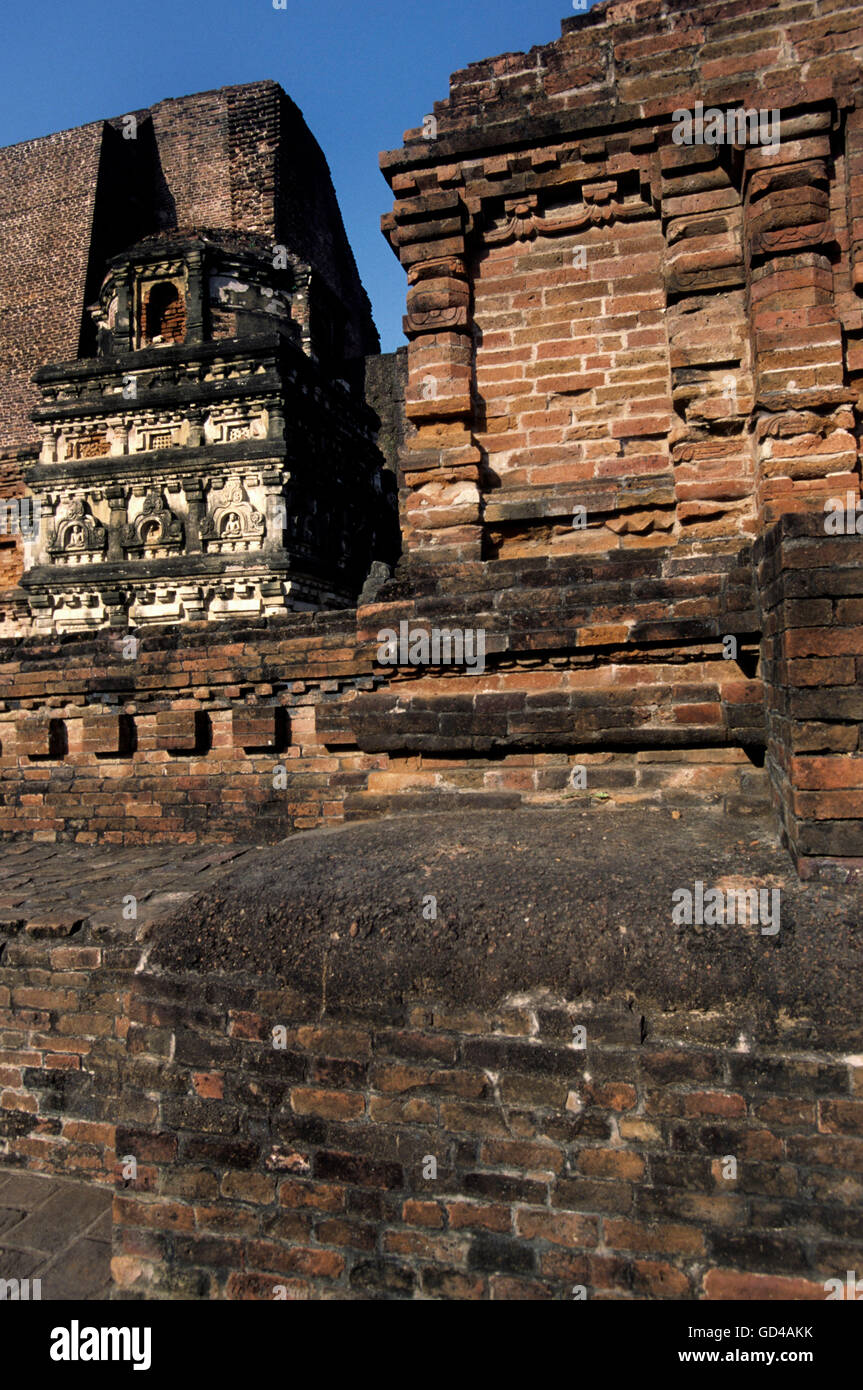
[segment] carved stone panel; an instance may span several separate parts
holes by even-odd
[[[49,533],[47,545],[48,552],[53,562],[74,565],[99,562],[102,558],[106,547],[106,530],[92,516],[83,499],[77,498],[67,503],[63,514]]]
[[[122,529],[122,545],[129,555],[144,558],[156,558],[166,555],[180,553],[184,537],[182,523],[167,506],[159,491],[150,491],[146,496],[141,514]]]
[[[201,526],[201,535],[206,553],[225,553],[240,552],[261,549],[265,527],[263,516],[249,502],[239,478],[231,478],[227,483],[218,500],[215,500]]]

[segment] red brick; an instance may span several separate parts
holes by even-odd
[[[695,1092],[683,1096],[683,1113],[687,1115],[716,1115],[729,1118],[746,1115],[746,1103],[742,1095],[713,1092]]]
[[[345,1270],[345,1258],[335,1251],[284,1247],[260,1240],[248,1242],[246,1258],[251,1266],[269,1272],[274,1270],[281,1273],[303,1275],[313,1278],[337,1279]]]
[[[583,1149],[579,1155],[578,1166],[581,1171],[593,1177],[629,1179],[636,1179],[642,1177],[645,1167],[644,1160],[640,1155],[621,1150],[599,1149]]]
[[[510,1232],[512,1226],[513,1216],[509,1207],[497,1204],[485,1204],[477,1202],[455,1201],[447,1201],[446,1206],[450,1227],[454,1229],[482,1229],[500,1233]]]
[[[530,1240],[546,1240],[556,1245],[594,1248],[598,1240],[599,1224],[597,1218],[578,1215],[567,1212],[522,1208],[516,1212],[516,1233]]]
[[[194,1088],[197,1095],[202,1098],[222,1099],[224,1094],[224,1080],[221,1073],[193,1073],[192,1079]]]
[[[407,1224],[437,1228],[442,1228],[444,1224],[444,1212],[439,1203],[412,1200],[404,1203],[402,1210],[402,1218]]]
[[[308,1207],[325,1212],[343,1211],[345,1203],[344,1189],[330,1184],[306,1182],[296,1179],[283,1179],[279,1185],[278,1198],[281,1205],[296,1208]]]
[[[705,1250],[704,1236],[697,1228],[672,1224],[643,1225],[632,1221],[606,1217],[603,1222],[604,1242],[616,1250],[670,1254],[703,1254]]]
[[[703,1283],[705,1297],[712,1300],[766,1301],[825,1301],[825,1292],[823,1282],[817,1283],[800,1278],[752,1273],[743,1273],[731,1270],[713,1269],[704,1276]]]
[[[302,1115],[314,1115],[326,1119],[352,1120],[362,1116],[365,1111],[365,1101],[363,1096],[357,1093],[322,1090],[297,1087],[291,1091],[291,1104],[295,1113]]]

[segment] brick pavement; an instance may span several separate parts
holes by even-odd
[[[121,905],[123,895],[134,895],[137,906],[136,925],[151,921],[175,908],[211,882],[224,869],[250,850],[250,846],[175,846],[165,843],[146,848],[52,844],[17,841],[0,844],[0,937],[13,936],[22,929],[34,937],[68,937],[90,926],[98,933],[122,928]]]
[[[110,1290],[111,1224],[112,1191],[90,1184],[0,1168],[0,1280],[29,1280],[29,1297],[34,1298],[34,1280],[40,1280],[42,1301],[106,1299]],[[5,1297],[12,1298],[24,1291],[5,1285]],[[0,1300],[4,1295],[0,1284]]]

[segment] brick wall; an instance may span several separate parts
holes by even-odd
[[[577,796],[683,805],[692,800],[731,812],[764,809],[768,784],[801,874],[822,873],[830,862],[859,863],[862,813],[859,784],[859,536],[825,536],[822,517],[783,518],[754,549],[708,558],[695,552],[613,552],[588,563],[577,557],[536,557],[439,568],[433,579],[390,583],[374,603],[354,612],[295,616],[222,632],[217,644],[206,627],[144,632],[135,660],[124,660],[122,638],[29,639],[0,646],[0,782],[0,834],[124,843],[244,837],[251,812],[260,837],[273,841],[295,829],[462,799],[488,805]],[[378,660],[378,633],[408,629],[483,628],[487,647],[485,670],[384,666]],[[574,768],[586,768],[586,786],[573,786]],[[725,658],[728,637],[738,643],[734,659]]]
[[[823,499],[860,493],[856,411],[861,358],[859,5],[727,0],[713,8],[625,2],[564,22],[561,40],[456,73],[431,139],[418,129],[383,164],[397,202],[384,227],[408,274],[408,423],[383,421],[397,445],[406,558],[375,600],[359,610],[238,627],[147,630],[131,663],[114,638],[7,641],[0,649],[0,834],[148,846],[258,837],[389,812],[457,804],[467,811],[579,796],[757,811],[769,788],[802,876],[843,876],[861,867],[859,538],[824,534]],[[384,1297],[569,1299],[582,1285],[591,1298],[815,1298],[860,1255],[860,1030],[833,1015],[833,961],[813,1007],[800,999],[815,954],[803,939],[790,999],[735,992],[698,1011],[690,1000],[625,995],[619,979],[571,998],[523,993],[470,1009],[431,981],[422,999],[314,998],[273,979],[182,973],[132,936],[70,921],[5,923],[0,988],[3,1151],[16,1162],[116,1182],[114,1280],[128,1297]],[[375,347],[318,148],[274,83],[162,103],[153,110],[153,206],[162,215],[313,241],[328,288],[355,310],[351,353]],[[3,260],[33,265],[30,296],[2,329],[14,358],[0,406],[0,444],[27,442],[28,373],[39,360],[74,353],[86,281],[108,243],[92,175],[120,156],[116,140],[93,126],[1,153],[13,184],[37,165],[46,181],[36,213],[0,218]],[[489,646],[484,673],[382,668],[376,634],[408,625],[482,628]],[[783,141],[777,152],[674,144],[670,113],[698,102],[779,108]],[[76,227],[58,264],[38,260],[57,219],[50,200],[57,169],[79,190]],[[51,343],[25,334],[38,302],[47,305]],[[139,1163],[134,1180],[116,1170],[127,1154]],[[738,967],[713,955],[706,976]],[[587,789],[572,788],[574,766],[587,768]]]
[[[474,278],[474,314],[478,340],[476,359],[477,409],[482,421],[476,437],[496,481],[485,512],[499,554],[559,551],[582,554],[618,547],[624,534],[631,545],[667,544],[675,518],[668,436],[671,419],[671,392],[662,277],[663,242],[657,221],[618,226],[612,238],[606,230],[491,248],[477,263]],[[533,488],[558,494],[557,526],[550,537],[535,527],[525,536],[507,534],[507,504]],[[601,510],[600,491],[615,496],[608,510],[617,511],[627,483],[640,508],[618,526],[575,531],[565,508],[588,496]],[[585,268],[574,259],[579,248],[587,248]],[[585,484],[605,484],[592,492]]]
[[[4,859],[6,893],[0,906],[0,1151],[7,1161],[41,1171],[80,1175],[99,1183],[115,1182],[114,1143],[115,1125],[129,1120],[119,1083],[119,1063],[128,1030],[131,979],[143,956],[139,936],[153,920],[218,879],[245,851],[240,849],[111,850],[110,864],[88,850],[68,849],[59,868],[49,847],[29,846],[24,855],[8,847]],[[23,894],[12,885],[25,883]]]
[[[824,1299],[823,1281],[855,1265],[861,1232],[852,1204],[861,1178],[861,1073],[852,1038],[828,1023],[816,1038],[811,1018],[784,1017],[780,1029],[749,1007],[700,1012],[612,998],[565,1001],[544,991],[477,1008],[431,998],[321,1017],[321,1004],[271,980],[135,973],[141,946],[87,929],[70,940],[56,939],[62,924],[41,922],[8,944],[0,971],[0,1129],[6,1160],[115,1185],[113,1275],[121,1297],[571,1299],[577,1285],[591,1298]],[[586,1050],[572,1046],[578,1027],[585,1028]]]
[[[115,1187],[115,1282],[120,1295],[142,1297],[297,1298],[571,1299],[577,1285],[592,1299],[824,1299],[824,1281],[856,1266],[863,1230],[856,1212],[863,1163],[860,1043],[853,893],[827,884],[783,890],[781,942],[743,928],[674,932],[662,904],[689,849],[716,865],[716,845],[666,832],[670,868],[652,879],[650,852],[626,854],[626,816],[615,818],[604,869],[631,871],[635,886],[584,893],[577,866],[607,835],[581,817],[567,849],[559,815],[534,837],[525,814],[508,822],[526,858],[525,906],[545,870],[549,846],[560,850],[558,933],[543,910],[529,929],[530,959],[506,948],[506,927],[520,928],[521,905],[498,913],[492,889],[461,897],[460,877],[476,863],[454,818],[441,843],[465,850],[449,879],[430,879],[448,906],[439,930],[417,923],[416,865],[428,864],[426,817],[412,818],[405,833],[356,829],[340,859],[329,834],[298,842],[281,863],[246,850],[65,851],[59,870],[50,847],[12,846],[0,917],[0,1153],[7,1164],[86,1177]],[[458,903],[474,904],[480,947],[456,923]],[[138,904],[138,920],[126,920],[129,892]],[[350,868],[351,845],[367,872]]]
[[[141,947],[122,933],[85,930],[59,940],[62,923],[42,921],[8,943],[0,970],[0,1130],[6,1160],[115,1185],[113,1275],[120,1297],[292,1298],[572,1299],[576,1285],[591,1299],[824,1299],[823,1281],[855,1266],[861,1234],[853,1198],[862,1178],[859,1040],[833,1019],[816,1028],[810,1016],[776,1018],[755,1004],[700,1011],[615,995],[564,1000],[545,990],[474,1007],[437,996],[330,1009],[275,980],[139,970]]]
[[[37,366],[47,361],[75,357],[78,352],[101,141],[101,123],[92,124],[0,150],[0,272],[4,284],[0,313],[0,447],[24,444],[36,438],[28,418],[38,399],[30,379]],[[22,188],[27,190],[26,202],[22,205]]]
[[[0,960],[0,1042],[0,1144],[7,1160],[41,1171],[75,1174],[105,1184],[115,1181],[114,1142],[118,1100],[115,1078],[128,1026],[129,974],[140,961],[141,949],[118,933],[106,941],[99,932],[81,931],[82,920],[56,914],[20,925],[8,916],[0,928],[5,945]]]
[[[573,766],[589,766],[586,796],[613,791],[623,799],[702,796],[719,808],[764,807],[764,691],[746,656],[758,659],[751,563],[731,551],[720,560],[621,553],[613,567],[591,569],[571,558],[504,561],[441,571],[420,596],[396,583],[358,613],[310,614],[220,630],[218,643],[206,625],[141,632],[133,660],[124,659],[122,636],[68,637],[60,643],[32,639],[0,645],[0,766],[2,835],[127,843],[244,837],[252,812],[258,837],[276,840],[292,830],[396,808],[408,797],[496,797],[570,796]],[[487,648],[485,670],[381,666],[378,633],[405,623],[442,629],[483,627]],[[723,638],[739,634],[738,660],[723,658]]]
[[[279,839],[291,829],[307,828],[336,813],[345,788],[328,786],[333,774],[371,765],[360,753],[331,757],[314,732],[315,701],[362,676],[366,664],[357,657],[351,629],[338,614],[283,624],[283,635],[267,638],[265,625],[214,646],[205,625],[187,647],[173,639],[142,640],[136,661],[123,660],[122,643],[108,637],[97,643],[71,643],[58,667],[59,647],[31,643],[29,660],[12,659],[6,667],[6,693],[17,713],[8,712],[2,740],[6,803],[2,810],[5,834],[134,844],[245,837],[252,812],[261,839]],[[274,789],[274,769],[284,764],[287,770],[286,788]],[[51,744],[51,727],[61,732]]]
[[[754,536],[781,513],[816,509],[839,487],[860,491],[854,391],[863,325],[858,290],[860,121],[856,109],[861,33],[857,0],[823,14],[816,3],[744,5],[730,0],[717,6],[607,3],[564,21],[561,39],[473,64],[452,76],[449,96],[381,162],[396,202],[383,227],[408,276],[409,380],[406,411],[415,428],[401,452],[406,550],[415,563],[564,549],[575,552]],[[694,111],[699,101],[708,109],[775,112],[777,145],[678,143],[675,112]],[[571,531],[573,506],[587,509],[588,534]],[[598,492],[598,478],[624,485]],[[651,483],[632,496],[631,478]]]
[[[764,612],[765,681],[769,682],[767,755],[778,808],[801,873],[814,873],[823,858],[847,859],[851,867],[863,864],[863,697],[863,550],[859,534],[826,536],[820,518],[788,517],[758,545]]]
[[[857,174],[863,139],[855,92],[859,5],[820,15],[815,7],[724,2],[708,13],[690,6],[607,4],[565,22],[561,38],[527,54],[507,54],[456,73],[430,133],[416,129],[382,162],[396,199],[384,228],[408,275],[406,427],[388,410],[383,425],[397,451],[405,554],[393,582],[357,617],[258,629],[248,643],[227,636],[202,659],[198,635],[184,656],[171,636],[128,672],[103,650],[64,643],[64,679],[55,680],[56,652],[24,644],[9,657],[3,723],[4,833],[146,835],[232,833],[253,806],[273,836],[344,815],[372,814],[419,793],[564,794],[573,759],[587,755],[621,794],[644,795],[654,779],[714,792],[727,807],[756,790],[762,753],[792,846],[803,859],[859,857],[859,790],[824,757],[857,751],[852,668],[860,616],[830,588],[816,600],[831,603],[831,686],[821,685],[800,609],[782,596],[796,585],[794,543],[769,539],[776,518],[821,510],[825,497],[859,493],[856,409],[861,333]],[[141,118],[177,219],[228,222],[317,248],[322,279],[354,313],[358,351],[365,318],[321,153],[280,88],[267,82],[162,103]],[[404,621],[482,627],[489,641],[486,675],[383,674],[373,659],[377,631]],[[700,102],[778,110],[779,148],[675,143],[672,113]],[[290,800],[274,793],[270,753],[237,743],[232,722],[249,699],[283,720]],[[67,739],[61,765],[15,741],[28,705]],[[822,760],[790,768],[796,708],[830,731],[831,746],[801,749]],[[105,748],[91,748],[79,712],[106,703],[115,721]],[[812,536],[812,583],[828,582],[830,541]],[[186,721],[162,747],[157,721],[172,712]],[[398,395],[383,369],[371,392]],[[721,647],[731,636],[741,651],[729,661]],[[822,773],[843,786],[812,785]]]
[[[137,1181],[119,1185],[114,1206],[114,1278],[122,1296],[222,1298],[572,1299],[576,1285],[592,1298],[824,1299],[823,1280],[854,1264],[861,1229],[846,1200],[860,1175],[860,1069],[835,1040],[813,1059],[812,1040],[790,1020],[782,1038],[736,1014],[653,1013],[650,1040],[641,1038],[643,1019],[621,1000],[567,1002],[542,995],[475,1011],[431,998],[383,1013],[321,1018],[319,1004],[261,980],[209,981],[192,1011],[183,977],[147,975],[135,979],[123,1081],[124,1109],[136,1117],[116,1130],[117,1153],[138,1156]],[[588,1051],[571,1047],[578,1025],[587,1028]],[[272,1029],[281,1025],[285,1049],[274,1050]]]

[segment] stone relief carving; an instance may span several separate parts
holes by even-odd
[[[178,440],[181,427],[181,421],[167,417],[155,417],[151,415],[143,417],[132,426],[130,433],[130,452],[146,452],[172,447]]]
[[[201,538],[208,553],[226,553],[259,549],[262,543],[265,526],[263,516],[249,502],[239,478],[233,478],[228,481],[219,499],[202,523]]]
[[[77,498],[67,502],[64,512],[49,533],[47,545],[48,552],[55,563],[77,564],[92,563],[101,559],[106,546],[106,530],[93,517],[83,499]]]
[[[537,194],[529,194],[507,201],[504,214],[482,232],[485,244],[501,244],[511,240],[530,240],[537,236],[553,236],[580,231],[591,226],[606,224],[617,221],[644,217],[648,211],[646,204],[640,199],[621,201],[611,195],[618,191],[615,180],[583,186],[580,201],[567,206],[541,208]]]
[[[182,549],[183,527],[181,522],[167,506],[159,491],[151,491],[146,494],[141,514],[123,528],[121,535],[122,545],[130,554],[148,558],[177,553]]]
[[[424,263],[413,270],[407,298],[407,315],[405,319],[405,331],[412,335],[444,329],[464,328],[467,324],[470,292],[464,263],[458,257],[445,257]]]
[[[205,422],[205,436],[208,443],[227,443],[247,440],[262,439],[266,437],[266,422],[262,413],[251,411],[238,405],[226,405],[212,410]]]

